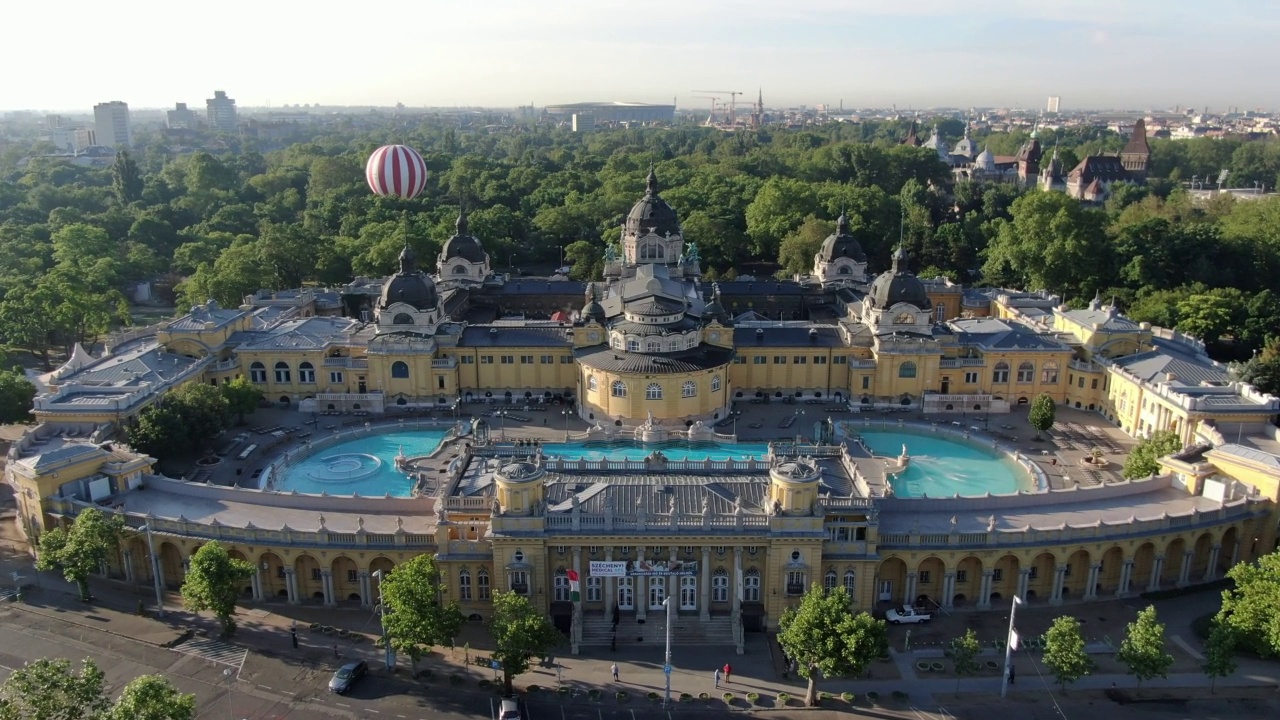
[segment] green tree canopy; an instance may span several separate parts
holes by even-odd
[[[262,396],[262,392],[244,377],[238,377],[221,386],[221,392],[227,403],[227,410],[237,418],[237,424],[244,424],[245,415],[253,413],[257,408]]]
[[[105,697],[105,675],[92,660],[85,659],[79,672],[74,671],[70,661],[65,659],[41,659],[27,663],[13,672],[0,687],[0,720],[99,720],[108,710],[109,705]]]
[[[1182,442],[1175,431],[1161,430],[1142,440],[1132,449],[1124,464],[1123,476],[1128,479],[1137,479],[1149,476],[1159,471],[1158,459],[1165,456],[1176,452],[1182,448]]]
[[[1237,667],[1234,657],[1237,643],[1236,632],[1227,624],[1219,618],[1215,618],[1211,626],[1210,633],[1204,645],[1204,660],[1202,664],[1203,671],[1211,679],[1211,693],[1216,692],[1216,679],[1230,676],[1236,671]]]
[[[827,593],[815,583],[802,599],[799,606],[785,610],[779,621],[778,642],[789,657],[796,661],[799,674],[808,680],[806,703],[810,706],[817,705],[817,679],[819,674],[825,678],[860,676],[869,663],[888,652],[885,622],[873,618],[865,612],[854,613],[851,599],[842,585]]]
[[[1173,656],[1165,650],[1164,625],[1157,620],[1155,606],[1148,606],[1139,612],[1135,621],[1128,624],[1127,633],[1117,653],[1117,659],[1127,667],[1129,673],[1136,677],[1140,687],[1142,682],[1156,677],[1165,678],[1173,662]]]
[[[1044,637],[1043,663],[1065,692],[1066,685],[1072,683],[1091,672],[1094,665],[1085,650],[1085,643],[1078,620],[1070,616],[1060,616],[1054,620]]]
[[[1028,416],[1028,421],[1036,431],[1036,438],[1040,439],[1040,434],[1050,429],[1055,422],[1056,403],[1052,396],[1047,393],[1042,393],[1033,399]]]
[[[116,515],[107,516],[95,508],[88,508],[81,511],[76,517],[70,528],[58,527],[48,530],[40,536],[37,569],[44,571],[62,571],[67,581],[77,583],[82,601],[90,600],[88,581],[90,574],[98,572],[118,548],[124,522]]]
[[[420,555],[399,565],[382,580],[381,597],[384,604],[384,620],[389,641],[394,648],[409,655],[415,665],[424,652],[437,645],[451,645],[465,619],[456,602],[442,603],[444,587],[434,557],[429,555]]]
[[[1275,609],[1280,606],[1280,550],[1263,556],[1256,563],[1239,563],[1226,573],[1234,583],[1234,587],[1223,591],[1221,608],[1216,618],[1217,623],[1232,631],[1242,646],[1265,657],[1280,657],[1280,614]]]
[[[228,636],[234,632],[235,626],[233,619],[237,599],[241,596],[244,583],[254,572],[254,566],[247,561],[231,557],[225,548],[214,540],[201,546],[191,557],[181,590],[185,607],[194,612],[209,610],[213,612],[221,624],[223,637]]]
[[[946,657],[952,660],[957,678],[956,683],[956,693],[959,694],[961,677],[974,675],[980,667],[976,658],[981,649],[976,633],[973,629],[969,627],[964,635],[952,639],[944,651]]]
[[[0,423],[13,423],[26,422],[31,419],[31,410],[36,391],[36,386],[27,379],[21,366],[15,366],[9,371],[0,371]]]
[[[104,720],[193,720],[196,716],[196,695],[179,692],[164,676],[154,675],[142,675],[129,682]]]
[[[495,593],[493,597],[493,615],[489,623],[489,630],[495,642],[494,659],[501,663],[505,693],[511,694],[513,678],[527,671],[532,657],[541,656],[561,643],[564,638],[545,616],[531,605],[526,597],[510,591]]]

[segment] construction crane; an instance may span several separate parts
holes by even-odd
[[[703,95],[696,95],[692,97],[703,99],[707,99],[711,100],[711,113],[706,123],[707,126],[715,126],[715,115],[716,105],[720,100],[719,96]]]
[[[729,111],[729,126],[735,125],[736,96],[744,93],[737,91],[709,90],[693,90],[690,92],[724,95],[729,95],[731,99]]]

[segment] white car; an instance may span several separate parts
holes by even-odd
[[[894,625],[916,623],[928,623],[931,619],[931,615],[927,613],[919,612],[914,608],[904,605],[899,607],[888,610],[886,614],[886,619],[889,623]]]

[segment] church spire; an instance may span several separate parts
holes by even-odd
[[[651,164],[647,179],[647,195],[654,196],[658,195],[658,182],[655,170],[655,166]]]
[[[459,236],[464,236],[468,234],[468,223],[467,212],[465,207],[465,203],[460,203],[460,208],[459,215],[455,223],[456,233]]]

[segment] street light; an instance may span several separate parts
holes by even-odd
[[[234,681],[232,677],[233,672],[231,668],[225,668],[223,671],[223,676],[228,680],[227,691],[228,719],[234,720],[234,714],[232,704],[232,688]]]
[[[160,617],[164,615],[164,610],[162,590],[160,576],[160,564],[159,559],[155,551],[152,530],[148,524],[141,527],[137,530],[146,534],[149,551],[151,557],[154,589],[155,590],[157,607],[157,616]]]
[[[664,659],[665,691],[664,706],[669,706],[671,698],[671,674],[672,670],[671,659],[671,651],[673,620],[673,613],[672,596],[668,595],[664,598],[662,605],[666,612],[665,655]]]
[[[803,427],[801,423],[801,418],[805,415],[805,411],[801,410],[798,410],[794,413],[797,417],[797,428],[794,445],[793,449],[798,453],[799,452],[798,447],[800,443],[800,435]]]
[[[379,602],[378,607],[381,629],[381,636],[383,641],[385,653],[385,663],[388,671],[393,670],[395,663],[395,659],[393,651],[389,642],[385,620],[385,606],[383,600],[382,586],[384,577],[383,571],[380,569],[372,572],[372,577],[376,578],[379,582],[378,593]]]
[[[505,410],[499,410],[494,412],[500,419],[500,441],[505,443],[505,418],[509,412]]]
[[[569,433],[569,419],[572,412],[568,409],[563,409],[562,413],[565,419],[565,440],[566,444],[570,440]]]

